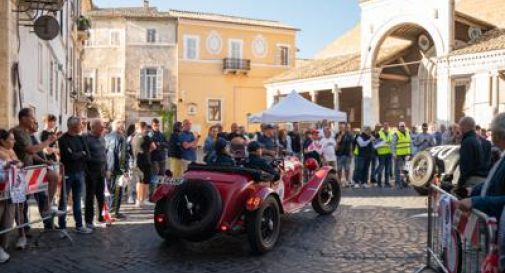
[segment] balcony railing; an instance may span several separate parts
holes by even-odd
[[[223,61],[223,69],[225,73],[247,73],[250,71],[251,67],[251,61],[247,59],[227,58],[226,57]]]

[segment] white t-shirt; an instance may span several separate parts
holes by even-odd
[[[336,161],[336,155],[335,150],[336,146],[336,142],[335,138],[332,137],[328,138],[323,137],[320,141],[321,147],[322,145],[323,156],[326,161]]]

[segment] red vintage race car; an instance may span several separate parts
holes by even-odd
[[[262,171],[240,167],[223,167],[203,165],[190,165],[180,184],[163,184],[154,193],[151,201],[156,203],[154,214],[154,222],[157,233],[163,238],[168,241],[179,238],[191,241],[202,241],[209,238],[217,233],[234,234],[247,233],[250,245],[254,253],[261,254],[271,250],[279,239],[281,214],[297,213],[310,202],[316,212],[322,215],[328,215],[335,211],[340,203],[341,191],[334,169],[327,167],[319,167],[316,161],[308,159],[303,167],[298,157],[288,157],[280,160],[275,160],[273,164],[282,171],[280,181],[272,181],[273,176]]]

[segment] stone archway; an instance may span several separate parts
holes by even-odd
[[[437,46],[428,31],[420,26],[410,23],[397,26],[388,32],[388,36],[382,38],[383,42],[376,47],[374,59],[372,63],[377,70],[378,75],[379,117],[381,122],[388,122],[393,125],[402,122],[406,122],[408,126],[419,125],[426,122],[432,124],[436,121],[432,113],[436,111],[436,67]]]
[[[397,34],[402,28],[409,27],[418,30],[428,37],[432,43],[434,53],[433,58],[447,55],[450,51],[453,43],[454,24],[454,0],[424,1],[384,0],[362,0],[360,4],[362,10],[361,19],[361,62],[363,94],[363,122],[367,125],[373,125],[380,122],[381,110],[379,97],[381,82],[380,78],[384,68],[381,63],[380,52],[386,39]],[[428,68],[429,72],[436,74],[432,78],[436,79],[436,89],[432,90],[435,98],[430,102],[436,105],[434,121],[445,122],[449,121],[450,95],[450,82],[445,72],[439,69]],[[419,77],[419,73],[413,73],[409,77],[409,83],[414,78]],[[418,120],[425,119],[425,114],[421,113]],[[412,40],[417,40],[412,37],[407,37]],[[428,59],[431,56],[422,56]]]

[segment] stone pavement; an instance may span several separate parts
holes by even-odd
[[[418,216],[425,212],[426,199],[418,196],[411,190],[375,189],[345,189],[341,207],[332,215],[324,217],[316,215],[309,206],[301,213],[283,217],[281,238],[275,249],[261,257],[252,256],[245,237],[217,236],[207,242],[201,243],[177,242],[172,245],[165,244],[155,233],[150,211],[136,209],[126,206],[125,211],[129,217],[126,221],[115,223],[112,227],[98,230],[93,235],[79,235],[71,232],[75,242],[72,247],[67,240],[60,239],[56,232],[43,237],[38,248],[31,244],[30,249],[23,251],[10,251],[13,255],[11,262],[5,265],[0,265],[0,272],[158,272],[276,272],[334,272],[375,273],[414,272],[422,266],[424,255],[423,250],[426,240],[426,219]]]

